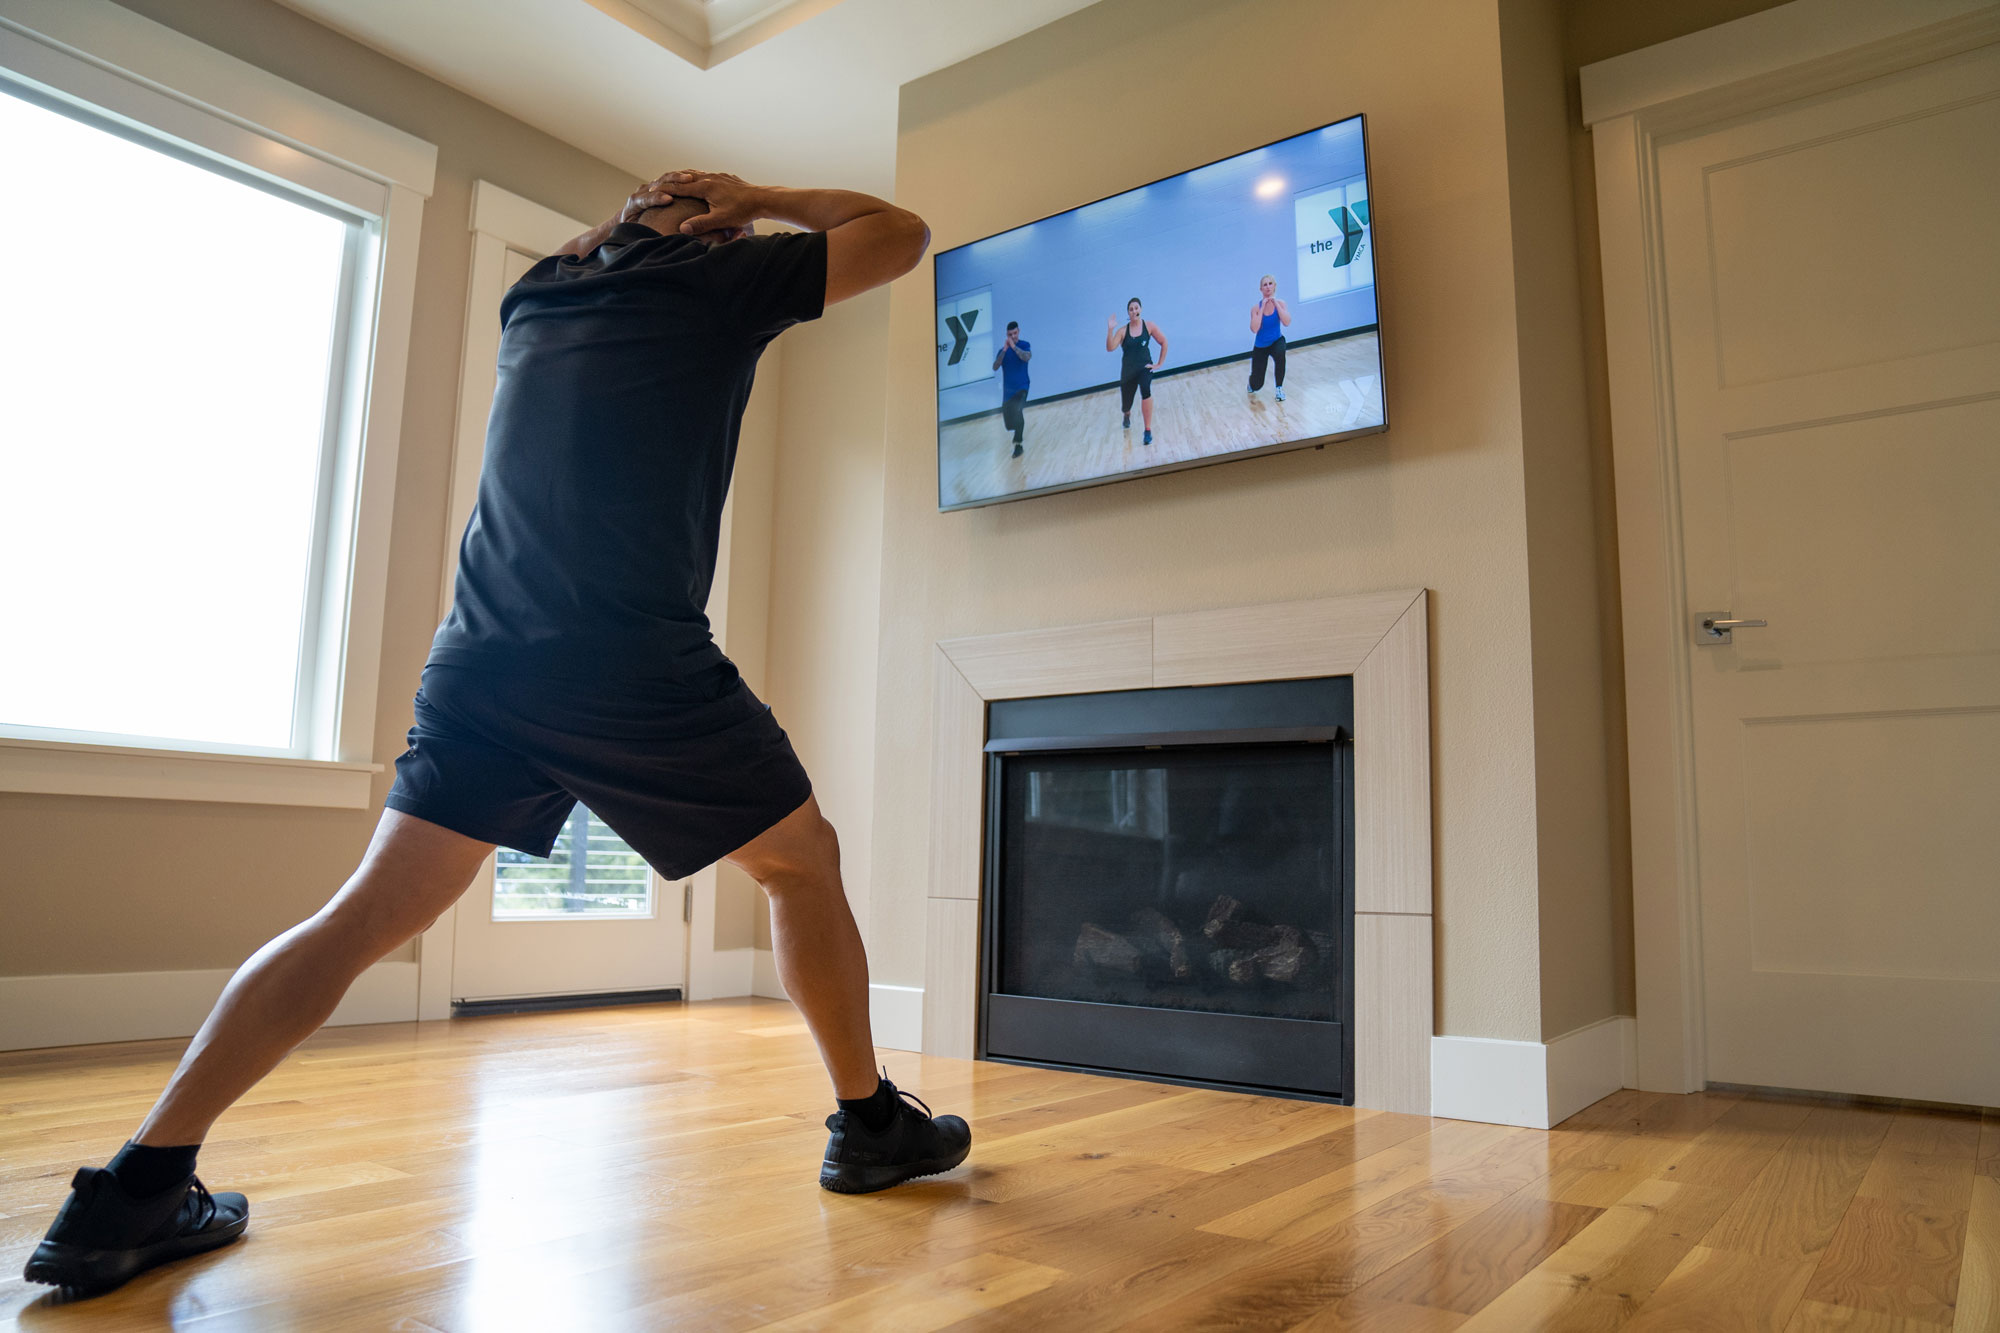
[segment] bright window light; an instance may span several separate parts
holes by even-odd
[[[0,728],[149,743],[174,740],[225,748],[298,752],[302,654],[316,562],[320,477],[347,244],[354,223],[0,92],[0,252],[12,257],[0,317]]]

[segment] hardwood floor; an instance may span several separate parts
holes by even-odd
[[[996,1329],[1592,1330],[1893,1330],[1932,1333],[2000,1330],[2000,1116],[1621,1091],[1547,1133],[887,1051],[898,1083],[974,1123],[973,1161],[949,1175],[869,1197],[832,1196],[814,1184],[828,1094],[809,1038],[789,1005],[731,1001],[332,1030],[321,1034],[220,1123],[203,1156],[204,1179],[251,1195],[252,1228],[237,1246],[146,1275],[112,1296],[67,1305],[16,1277],[76,1166],[101,1162],[142,1114],[182,1043],[159,1042],[0,1054],[0,1328],[269,1330]]]
[[[1121,427],[1120,396],[1116,388],[1026,407],[1024,419],[1024,455],[1013,459],[1011,437],[998,414],[945,425],[940,430],[940,466],[945,504],[981,499],[1381,424],[1382,414],[1378,334],[1368,332],[1289,351],[1285,403],[1276,402],[1272,378],[1255,398],[1247,394],[1248,359],[1156,379],[1154,387],[1154,444],[1143,445],[1143,412],[1135,399],[1130,430]]]

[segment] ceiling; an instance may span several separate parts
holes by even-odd
[[[830,185],[888,194],[893,187],[898,88],[903,83],[962,60],[1077,10],[1090,0],[689,0],[280,0],[287,6],[642,178],[679,166],[731,171],[762,183]]]

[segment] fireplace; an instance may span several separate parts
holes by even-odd
[[[1334,677],[995,700],[988,709],[983,959],[977,1052],[985,1058],[1344,1101],[1353,1093],[1354,891],[1353,679]]]

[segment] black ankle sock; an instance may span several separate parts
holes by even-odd
[[[878,1133],[887,1128],[893,1120],[898,1102],[887,1080],[879,1081],[876,1091],[869,1097],[862,1099],[837,1099],[837,1104],[842,1111],[855,1115],[871,1133]]]
[[[151,1197],[186,1181],[194,1172],[199,1145],[160,1147],[128,1142],[108,1163],[106,1169],[110,1171],[126,1193],[135,1198]]]

